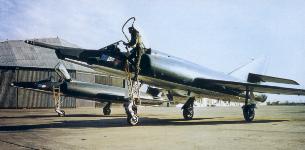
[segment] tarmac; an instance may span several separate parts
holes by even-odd
[[[305,106],[259,106],[256,110],[256,117],[254,121],[250,123],[245,122],[242,115],[242,111],[240,107],[221,107],[195,108],[195,113],[194,120],[188,121],[183,120],[182,112],[179,108],[171,107],[139,107],[140,123],[138,126],[131,126],[127,125],[125,114],[122,107],[114,106],[110,116],[105,116],[101,114],[101,109],[95,108],[87,108],[65,109],[67,117],[58,117],[53,109],[0,109],[0,149],[72,149],[96,149],[100,150],[109,149],[132,149],[130,150],[140,149],[144,150],[151,149],[166,149],[185,150],[193,149],[197,150],[208,149],[232,149],[236,150],[245,149],[249,150],[260,149],[292,150],[305,149]]]

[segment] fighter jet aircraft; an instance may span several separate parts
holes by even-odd
[[[79,81],[72,79],[65,67],[62,63],[58,63],[55,67],[55,70],[59,77],[60,77],[58,81],[55,81],[55,78],[51,76],[51,77],[45,80],[34,82],[14,82],[10,85],[14,87],[26,89],[52,94],[55,101],[55,110],[58,114],[58,116],[65,116],[65,111],[61,109],[61,105],[62,101],[61,96],[73,97],[80,98],[102,102],[106,102],[107,103],[103,110],[104,115],[110,115],[111,111],[110,107],[112,103],[123,103],[128,101],[127,89],[125,88],[118,87],[100,84]],[[162,98],[160,93],[153,93],[148,90],[147,92],[140,92],[139,96],[141,100],[141,104],[161,104],[168,101]]]
[[[288,79],[281,78],[258,74],[252,72],[248,72],[246,77],[242,78],[237,78],[227,74],[209,69],[208,68],[174,56],[155,50],[149,48],[145,48],[145,53],[142,57],[140,64],[140,73],[139,80],[143,83],[157,87],[160,87],[167,91],[171,98],[176,95],[188,98],[182,108],[184,118],[188,120],[192,119],[194,114],[193,107],[194,100],[199,97],[205,97],[230,101],[244,102],[244,106],[242,107],[244,119],[248,122],[253,121],[255,114],[256,103],[265,101],[268,97],[262,93],[296,95],[305,95],[305,89],[288,88],[286,87],[261,84],[263,82],[268,82],[288,84],[299,85],[296,81]],[[84,49],[51,45],[46,43],[38,42],[34,40],[27,40],[26,43],[33,45],[51,49],[54,49],[59,59],[67,59],[73,62],[93,69],[99,72],[106,72],[110,74],[122,77],[126,77],[125,66],[129,63],[126,54],[127,52],[120,48],[120,44],[124,41],[119,41],[97,50]],[[126,108],[127,118],[132,125],[138,124],[138,118],[130,109]],[[135,69],[131,67],[129,68],[132,72]],[[85,62],[80,64],[78,61]]]

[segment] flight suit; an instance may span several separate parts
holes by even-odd
[[[125,43],[126,46],[131,47],[135,47],[131,50],[131,54],[128,58],[129,62],[131,62],[135,68],[135,75],[133,79],[135,81],[139,80],[138,79],[138,77],[140,70],[140,66],[141,58],[144,53],[144,50],[140,34],[139,33],[135,28],[131,27],[130,26],[129,31],[131,35],[131,39],[129,43]],[[134,59],[134,61],[131,60]]]

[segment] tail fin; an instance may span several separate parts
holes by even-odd
[[[299,85],[299,83],[293,80],[289,79],[282,78],[265,75],[265,74],[267,70],[267,64],[266,57],[261,57],[255,60],[253,59],[250,63],[241,66],[229,73],[229,75],[230,75],[237,78],[242,80],[245,81],[253,83],[266,82],[280,83],[284,84],[288,84]]]
[[[252,59],[251,62],[248,63],[244,65],[240,66],[229,73],[228,74],[239,79],[244,80],[242,81],[247,81],[249,73],[261,74],[265,74],[266,73],[267,65],[267,60],[265,56],[263,56],[256,59]]]

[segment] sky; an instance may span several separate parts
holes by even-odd
[[[212,69],[227,73],[255,58],[266,57],[265,69],[264,73],[268,75],[292,79],[298,81],[305,89],[305,14],[305,0],[188,0],[110,0],[0,0],[0,41],[6,40],[54,37],[59,37],[69,42],[74,43],[84,48],[98,49],[119,40],[125,40],[121,30],[122,25],[129,17],[136,16],[136,25],[139,29],[146,42],[146,46],[183,58]],[[291,96],[270,96],[271,99],[298,101],[305,101],[305,97]]]

